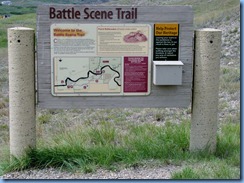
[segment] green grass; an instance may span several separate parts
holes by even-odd
[[[199,162],[188,165],[179,172],[175,172],[172,176],[173,179],[240,179],[240,124],[228,123],[221,126],[221,133],[218,134],[217,145],[217,149],[214,156],[210,156],[203,159]]]
[[[145,124],[141,125],[130,123],[125,121],[127,116],[131,115],[134,112],[122,113],[108,113],[106,118],[98,112],[93,112],[98,116],[93,116],[85,120],[85,125],[70,128],[61,130],[56,126],[57,130],[51,129],[45,125],[52,121],[54,117],[49,113],[43,113],[38,117],[37,122],[41,130],[37,131],[39,138],[37,149],[29,151],[26,157],[9,162],[8,158],[9,156],[8,143],[8,126],[4,125],[0,125],[0,136],[5,142],[0,151],[0,174],[16,170],[21,170],[31,168],[37,168],[54,167],[77,171],[82,171],[86,173],[95,171],[100,167],[113,170],[119,169],[123,167],[140,165],[149,160],[159,160],[161,164],[168,164],[170,163],[184,166],[182,170],[173,174],[171,178],[178,179],[235,179],[240,177],[240,118],[231,116],[226,118],[224,122],[220,126],[218,133],[216,154],[209,154],[204,152],[200,153],[192,153],[188,152],[189,146],[190,125],[188,120],[178,125],[174,125],[168,122],[163,126],[156,126],[152,124]],[[195,14],[195,24],[202,24],[210,20],[219,18],[225,16],[228,18],[230,12],[239,6],[239,1],[235,0],[213,0],[209,4],[208,1],[190,0],[179,1],[181,5],[192,4]],[[7,28],[18,26],[23,26],[35,28],[36,24],[36,15],[32,13],[21,15],[14,15],[7,19],[0,20],[0,48],[3,47],[0,51],[5,49],[7,45]],[[220,85],[220,91],[232,94],[240,91],[240,70],[235,68],[227,67],[221,68]],[[0,96],[0,116],[8,116],[7,106],[9,102],[2,96]],[[3,67],[0,73],[0,87],[8,81],[7,72],[7,68]],[[44,139],[42,136],[42,130],[49,130],[51,135]],[[155,119],[161,120],[165,116],[160,112],[155,114]],[[63,116],[62,122],[69,120],[67,116]],[[141,121],[147,121],[146,117],[141,117]],[[97,125],[91,125],[94,121],[98,121]],[[228,105],[225,103],[220,107],[224,108]],[[236,33],[236,28],[234,28],[232,33]],[[221,8],[216,8],[221,3]]]
[[[172,179],[240,179],[235,175],[240,175],[240,169],[231,166],[225,162],[219,161],[213,161],[215,162],[211,162],[203,163],[197,167],[193,167],[191,166],[183,168],[184,169],[179,172],[177,172],[173,174]]]
[[[8,69],[5,67],[0,67],[0,87],[2,88],[8,81]]]
[[[194,23],[195,25],[199,25],[207,23],[209,21],[211,21],[216,20],[220,18],[227,17],[233,10],[234,12],[236,8],[239,8],[240,10],[240,1],[238,0],[210,0],[212,1],[206,0],[201,1],[197,0],[184,0],[179,3],[176,4],[183,5],[192,5],[194,12]]]
[[[187,167],[185,168],[179,172],[175,173],[174,173],[172,178],[175,179],[200,179],[200,177],[198,173],[193,169],[195,168],[191,168]]]
[[[30,14],[18,15],[14,15],[9,18],[5,19],[0,19],[0,48],[4,48],[7,47],[7,29],[13,27],[19,26],[26,27],[34,28],[35,30],[36,24],[36,14],[32,13]]]
[[[80,4],[78,5],[82,4],[97,3],[97,0],[71,0],[73,1],[67,0],[11,0],[13,3],[13,5],[27,7],[35,7],[40,4],[46,4],[44,3],[49,4]],[[108,0],[100,0],[100,2],[106,2],[110,0]]]
[[[2,173],[18,170],[16,171],[32,168],[42,168],[51,167],[73,171],[93,172],[100,167],[107,169],[114,170],[124,167],[139,165],[148,160],[158,160],[163,164],[171,163],[172,164],[186,164],[187,166],[180,172],[173,173],[173,179],[210,178],[216,179],[221,178],[239,178],[240,174],[240,125],[236,123],[222,124],[218,133],[217,150],[213,155],[206,152],[194,153],[189,152],[189,145],[190,123],[185,121],[178,125],[172,124],[168,122],[163,126],[159,127],[149,124],[139,125],[127,124],[127,130],[124,131],[115,127],[113,123],[102,121],[95,127],[85,126],[81,126],[71,131],[66,131],[55,136],[47,141],[39,141],[37,148],[29,151],[26,157],[19,159],[14,159],[11,163],[7,160],[2,162],[0,166]]]
[[[216,20],[220,18],[226,17],[226,18],[230,17],[231,12],[236,11],[236,9],[240,8],[240,1],[236,0],[211,0],[211,4],[209,1],[189,0],[181,0],[177,1],[173,1],[172,5],[192,5],[194,12],[194,22],[195,26],[205,24],[206,22]],[[17,26],[25,26],[35,28],[36,15],[35,14],[36,8],[35,6],[41,2],[25,1],[21,2],[21,5],[17,0],[16,2],[19,6],[0,6],[0,10],[1,14],[10,14],[14,15],[7,19],[0,19],[0,47],[7,47],[7,28]],[[132,1],[122,0],[117,1],[121,4],[131,4]],[[53,0],[54,3],[68,3],[68,1],[62,1],[62,2]],[[157,0],[152,0],[152,2],[160,2],[163,6],[164,2]],[[42,0],[43,3],[47,2],[46,0]]]
[[[30,7],[26,6],[27,7],[21,6],[0,6],[0,15],[21,15],[25,14],[34,13],[36,11],[36,7],[34,6],[28,6]]]
[[[51,119],[52,115],[49,113],[45,114],[41,114],[37,119],[37,122],[41,124],[43,124],[48,123]]]
[[[226,19],[230,17],[231,16],[230,14],[238,8],[240,9],[240,1],[238,0],[187,0],[179,0],[169,1],[155,0],[151,0],[149,1],[153,4],[166,5],[190,5],[193,7],[194,15],[194,24],[195,26],[199,26],[206,23],[210,21],[212,21],[226,17]],[[119,4],[128,5],[135,4],[135,2],[134,1],[126,0],[114,0],[110,2],[114,2]],[[144,2],[148,2],[146,1],[141,1]]]
[[[232,94],[238,91],[240,91],[240,69],[238,68],[226,67],[222,67],[220,71],[220,91],[223,92],[225,92],[224,91],[229,93]]]
[[[4,116],[8,116],[8,98],[5,97],[0,94],[0,117]],[[0,130],[1,128],[2,127],[6,125],[4,124],[0,124]]]

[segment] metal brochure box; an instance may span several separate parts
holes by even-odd
[[[153,61],[153,84],[156,85],[182,85],[182,67],[184,64],[180,61]]]

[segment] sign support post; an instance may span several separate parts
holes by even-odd
[[[195,52],[193,88],[192,115],[191,123],[190,146],[190,151],[196,151],[207,150],[210,152],[214,152],[216,149],[216,138],[218,118],[218,104],[219,82],[220,59],[221,47],[221,30],[215,29],[211,29],[207,28],[205,29],[200,29],[195,31]]]
[[[17,27],[13,28],[8,28],[8,49],[9,71],[9,99],[10,137],[10,154],[15,157],[18,158],[24,155],[29,148],[34,148],[36,144],[36,120],[35,93],[35,34],[34,29],[22,27]]]

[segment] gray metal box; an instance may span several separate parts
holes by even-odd
[[[153,61],[153,84],[156,85],[182,85],[182,67],[184,64],[180,61]]]

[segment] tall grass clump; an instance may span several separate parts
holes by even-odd
[[[54,137],[51,141],[40,143],[39,147],[28,152],[26,157],[21,160],[17,160],[12,164],[9,165],[8,170],[12,169],[16,170],[20,169],[37,168],[54,167],[72,169],[80,169],[85,170],[89,167],[102,167],[110,169],[112,167],[119,164],[123,164],[132,165],[143,160],[154,159],[158,159],[163,161],[167,159],[185,159],[189,145],[189,122],[184,122],[178,125],[175,125],[168,123],[164,126],[159,127],[146,124],[138,126],[134,125],[128,125],[129,130],[123,131],[117,130],[112,123],[103,122],[94,127],[79,127],[72,131],[67,131]]]
[[[189,132],[189,122],[184,122],[178,125],[176,125],[166,122],[165,126],[161,127],[156,127],[151,124],[146,124],[142,126],[133,126],[130,130],[130,135],[125,138],[127,147],[133,150],[140,159],[152,159],[150,158],[159,159],[184,159],[185,153],[189,146],[189,137],[190,139]]]
[[[240,179],[240,124],[234,123],[227,123],[220,125],[220,129],[217,138],[217,145],[216,152],[212,155],[206,156],[202,156],[201,161],[193,163],[190,163],[180,171],[173,173],[172,178],[175,179],[196,179],[194,178],[201,179]]]
[[[0,163],[2,173],[15,170],[22,170],[32,168],[46,168],[50,167],[74,171],[93,172],[99,167],[112,170],[124,167],[139,165],[150,160],[155,160],[159,161],[163,164],[180,164],[184,162],[186,166],[180,171],[172,174],[172,179],[202,179],[206,178],[213,179],[230,178],[234,179],[240,177],[240,125],[237,123],[224,123],[220,125],[217,138],[217,148],[215,154],[210,154],[206,151],[195,153],[189,152],[190,125],[189,121],[184,121],[179,124],[173,124],[167,121],[164,126],[156,126],[152,124],[144,124],[140,125],[126,124],[123,130],[118,128],[111,122],[101,121],[97,126],[79,126],[72,130],[65,131],[45,141],[39,141],[38,147],[29,151],[25,157],[19,159],[15,159],[11,162]]]

